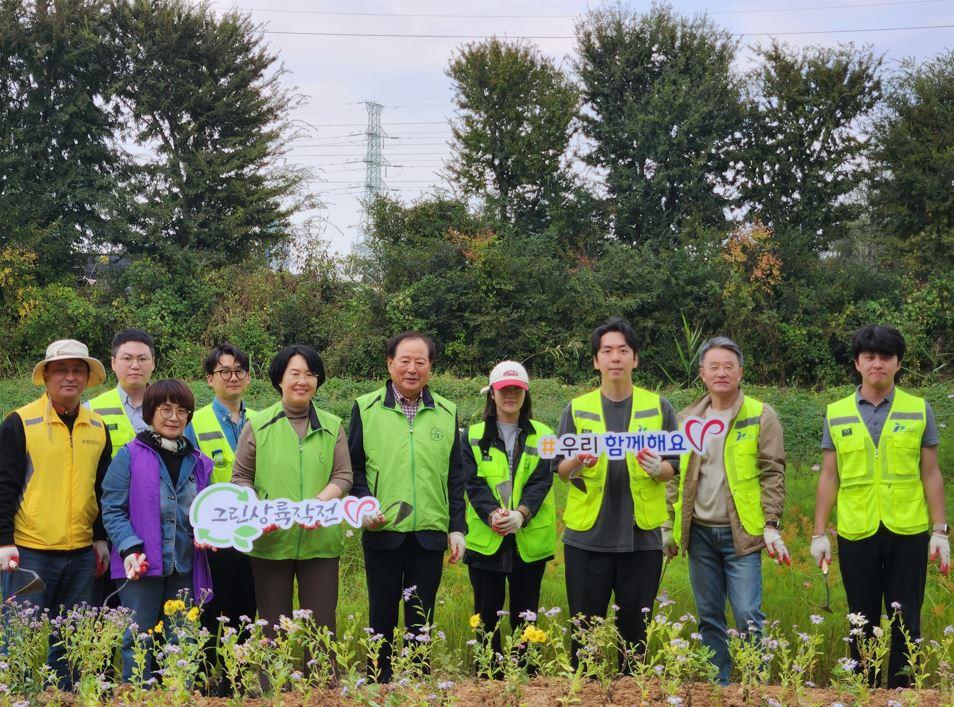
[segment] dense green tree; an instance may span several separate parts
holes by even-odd
[[[616,237],[624,242],[649,244],[654,251],[679,242],[683,228],[724,224],[725,199],[718,188],[728,163],[723,151],[739,120],[739,89],[731,68],[737,45],[727,30],[718,27],[705,16],[688,18],[675,14],[669,6],[656,5],[646,14],[637,14],[622,8],[594,11],[585,16],[577,26],[578,57],[577,66],[583,95],[582,130],[592,147],[585,155],[585,162],[605,174],[608,207],[614,217]]]
[[[300,205],[301,174],[279,165],[290,132],[286,112],[294,98],[279,82],[281,71],[250,18],[230,11],[218,17],[207,4],[195,5],[184,0],[133,0],[116,5],[116,23],[126,56],[116,94],[132,120],[135,141],[148,152],[132,167],[127,187],[128,224],[119,245],[131,253],[188,248],[208,254],[213,264],[231,262],[252,253],[277,248],[291,233],[290,216]]]
[[[118,53],[106,0],[0,0],[0,246],[16,244],[32,249],[38,256],[38,277],[43,281],[81,275],[85,252],[112,233],[110,210],[119,158],[113,139],[117,119],[109,109]]]
[[[954,272],[954,122],[954,50],[922,63],[906,62],[890,83],[885,98],[886,109],[875,132],[873,159],[872,199],[875,226],[883,233],[897,238],[920,274],[928,270]]]
[[[862,131],[880,96],[879,58],[869,50],[859,50],[848,44],[834,49],[815,47],[796,51],[774,40],[769,46],[756,49],[760,64],[748,75],[745,108],[733,167],[740,205],[747,208],[777,233],[787,276],[803,276],[813,257],[847,234],[848,224],[859,214],[857,199],[850,198],[864,177],[860,162],[864,147]]]
[[[500,222],[539,232],[551,219],[551,212],[558,209],[565,200],[570,180],[564,161],[573,133],[573,120],[577,113],[578,96],[575,87],[553,62],[528,44],[494,38],[465,46],[452,58],[446,74],[454,81],[456,116],[452,124],[452,158],[447,167],[451,180],[465,196],[480,198]]]

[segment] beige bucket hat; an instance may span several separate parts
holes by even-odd
[[[85,361],[89,366],[90,371],[88,385],[92,387],[100,384],[106,380],[106,372],[103,364],[97,359],[89,356],[88,346],[78,341],[70,339],[56,340],[47,347],[45,358],[36,365],[33,371],[32,380],[35,385],[40,386],[44,385],[43,374],[47,364],[54,361],[72,359],[79,359]]]

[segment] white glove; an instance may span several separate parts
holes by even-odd
[[[124,558],[124,568],[127,579],[138,580],[143,573],[149,568],[145,553],[131,553]]]
[[[822,565],[823,561],[830,566],[832,559],[832,552],[830,542],[826,534],[814,535],[812,537],[810,552],[816,564],[825,571]]]
[[[380,511],[375,514],[366,513],[362,517],[362,528],[370,530],[375,530],[381,527],[385,523],[387,519]]]
[[[931,535],[929,546],[929,561],[939,559],[939,567],[942,574],[947,575],[950,568],[950,548],[949,537],[945,534],[936,532]]]
[[[770,526],[766,526],[763,530],[763,537],[769,556],[776,560],[779,564],[783,563],[787,565],[791,564],[790,554],[782,539],[778,530]],[[814,552],[814,542],[813,544],[813,554]]]
[[[516,510],[509,510],[501,509],[491,515],[492,529],[501,536],[517,532],[522,527],[524,520],[523,514]]]
[[[458,531],[448,533],[448,544],[450,551],[450,555],[449,560],[450,564],[454,564],[462,558],[466,547],[465,537],[463,533]]]
[[[11,571],[17,568],[19,564],[19,555],[18,548],[14,545],[8,545],[6,546],[0,547],[0,571]]]
[[[96,561],[95,577],[98,577],[105,573],[109,566],[109,548],[106,541],[93,541],[93,549]]]
[[[597,464],[599,460],[598,456],[586,452],[582,452],[575,455],[576,460],[582,467],[591,468]]]
[[[674,537],[673,529],[662,527],[662,536],[663,550],[665,555],[670,558],[677,556],[679,553],[679,549]]]
[[[650,477],[657,478],[661,472],[662,468],[662,458],[657,452],[644,448],[637,453],[637,460],[640,466]]]

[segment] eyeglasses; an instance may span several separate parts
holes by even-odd
[[[722,365],[718,364],[707,364],[705,367],[706,370],[712,373],[716,373],[722,371],[724,371],[728,373],[732,373],[738,369],[737,364],[733,363],[727,363]]]
[[[223,381],[229,381],[234,376],[235,380],[242,381],[248,376],[248,371],[244,369],[240,368],[238,369],[220,369],[213,371],[213,375],[218,374]]]
[[[283,377],[290,382],[298,382],[303,381],[316,383],[318,379],[318,375],[311,372],[302,374],[300,373],[288,373]]]
[[[142,366],[153,360],[151,356],[137,356],[124,355],[116,358],[116,360],[125,365],[130,365],[135,362]]]
[[[159,406],[158,412],[162,418],[167,420],[176,419],[188,419],[189,411],[183,408],[166,406]]]

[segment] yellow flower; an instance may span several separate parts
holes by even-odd
[[[163,627],[163,622],[164,621],[160,620],[159,621],[155,626],[153,629],[154,632],[159,634],[163,633],[164,625]]]
[[[524,629],[521,635],[521,640],[525,642],[536,643],[543,643],[548,640],[548,636],[546,632],[536,627],[532,624],[528,624]]]
[[[186,607],[184,601],[180,599],[170,599],[165,602],[164,607],[164,614],[171,616],[180,611],[184,612]]]
[[[200,614],[198,607],[193,606],[188,610],[187,615],[187,619],[192,622],[198,621]]]
[[[480,615],[475,613],[470,617],[469,624],[472,629],[476,629],[481,626],[481,619]]]

